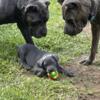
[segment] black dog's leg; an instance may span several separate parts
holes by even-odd
[[[96,53],[98,48],[99,39],[100,35],[100,25],[98,25],[94,23],[92,23],[92,41],[91,52],[89,58],[89,59],[82,61],[81,64],[88,65],[92,64],[92,63],[95,58]]]
[[[34,44],[31,36],[29,32],[27,27],[26,27],[20,23],[17,23],[17,25],[21,32],[24,38],[27,43]]]

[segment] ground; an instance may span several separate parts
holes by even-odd
[[[80,65],[79,62],[84,58],[85,58],[87,57],[83,55],[83,56],[76,58],[74,58],[76,59],[72,61],[66,66],[70,67],[75,70],[77,74],[76,73],[76,77],[72,78],[72,80],[71,80],[73,85],[79,90],[77,91],[80,91],[79,95],[79,99],[77,100],[100,100],[100,56],[97,57],[97,62],[92,65],[88,66]]]
[[[43,50],[50,52],[52,52],[58,54],[59,58],[59,62],[62,66],[70,68],[74,70],[76,75],[76,76],[72,78],[66,77],[61,77],[61,79],[57,81],[53,81],[47,78],[39,78],[31,74],[22,68],[21,67],[17,60],[18,59],[17,57],[16,46],[20,45],[25,43],[25,42],[20,32],[15,24],[4,25],[0,26],[0,100],[100,100],[100,45],[99,43],[99,48],[96,59],[92,65],[88,66],[80,65],[79,62],[83,59],[88,57],[90,51],[91,43],[90,25],[87,26],[83,32],[78,35],[74,37],[71,37],[67,35],[64,35],[63,31],[64,23],[61,13],[61,7],[57,2],[56,0],[51,0],[50,11],[50,18],[47,25],[48,27],[48,34],[45,38],[37,39],[33,37],[33,40],[37,46]]]

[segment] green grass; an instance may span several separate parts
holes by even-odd
[[[17,63],[16,50],[16,45],[19,45],[24,43],[24,40],[20,32],[17,28],[16,24],[10,25],[11,24],[7,25],[0,26],[0,100],[77,100],[78,96],[78,92],[76,88],[71,84],[70,79],[68,79],[60,81],[52,81],[48,79],[40,78],[31,75],[27,75],[24,70],[19,67],[21,66]],[[83,33],[73,38],[67,35],[64,35],[63,30],[64,25],[64,21],[62,19],[60,6],[55,0],[51,0],[50,11],[50,19],[48,23],[48,34],[45,38],[37,39],[33,38],[34,41],[38,47],[47,51],[56,53],[59,55],[61,64],[65,64],[66,63],[75,57],[88,52],[90,48],[90,39],[88,39],[86,35]]]

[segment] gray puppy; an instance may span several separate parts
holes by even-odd
[[[20,64],[22,64],[22,65],[25,69],[29,70],[34,74],[40,77],[47,76],[47,73],[49,73],[53,71],[57,71],[61,73],[63,73],[67,76],[71,77],[75,75],[74,74],[71,70],[66,70],[61,67],[60,66],[58,62],[58,58],[59,59],[57,55],[50,53],[48,53],[44,51],[42,51],[35,46],[35,45],[30,44],[26,44],[24,45],[23,45],[17,48],[18,55]]]
[[[46,36],[47,32],[46,22],[48,21],[49,15],[48,7],[50,2],[48,1],[50,0],[0,0],[0,25],[3,24],[13,23],[17,23],[17,25],[21,32],[23,36],[27,43],[33,43],[32,39],[32,35],[33,36],[37,38],[41,38],[40,37]]]
[[[87,65],[92,64],[92,63],[95,58],[96,53],[97,51],[98,45],[100,34],[100,0],[58,0],[58,2],[62,5],[62,9],[63,19],[65,20],[65,24],[64,33],[69,35],[72,36],[73,36],[81,32],[86,25],[89,20],[91,24],[91,25],[92,29],[91,27],[92,33],[92,41],[91,52],[89,58],[90,59],[87,59],[81,62],[82,63]]]

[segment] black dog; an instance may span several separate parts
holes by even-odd
[[[29,44],[25,44],[25,45],[18,47],[18,54],[19,60],[22,65],[25,69],[29,70],[34,74],[40,77],[46,76],[48,72],[49,73],[53,71],[57,71],[61,73],[65,73],[64,74],[71,77],[75,75],[74,74],[72,71],[63,69],[58,63],[58,56],[54,54],[48,53],[44,51],[42,51],[35,46],[36,45]]]
[[[65,21],[65,25],[64,32],[65,34],[69,34],[71,36],[75,35],[81,32],[86,25],[89,20],[90,22],[92,27],[91,31],[92,29],[92,41],[91,52],[89,57],[90,58],[81,62],[82,63],[88,65],[92,63],[95,58],[96,53],[97,51],[98,45],[100,34],[100,0],[58,0],[58,1],[62,6],[62,10],[63,18]]]
[[[34,37],[39,38],[43,36],[46,36],[47,32],[46,24],[47,20],[48,22],[49,14],[48,10],[49,0],[0,0],[0,24],[15,23],[17,23],[17,25],[25,39],[27,43],[33,43],[32,38],[32,36],[36,36]]]

